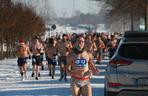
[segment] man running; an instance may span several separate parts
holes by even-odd
[[[34,77],[34,73],[35,75],[35,79],[38,80],[38,78],[40,75],[40,67],[42,62],[41,61],[41,57],[40,56],[41,50],[43,47],[42,43],[39,42],[39,38],[37,37],[35,37],[32,45],[32,52],[33,54],[32,59],[33,63],[32,61],[33,65],[33,68],[32,77]],[[36,72],[36,75],[35,73]]]
[[[67,81],[67,77],[66,68],[67,61],[65,60],[67,60],[67,56],[72,47],[71,43],[70,42],[69,40],[68,42],[68,38],[66,34],[63,34],[62,37],[63,39],[59,42],[58,43],[58,50],[60,55],[59,58],[60,71],[61,75],[59,81],[60,81],[64,78],[65,81]]]
[[[26,74],[27,69],[27,65],[26,67],[28,57],[30,57],[31,53],[28,46],[27,47],[27,43],[26,45],[23,39],[20,39],[19,41],[19,45],[17,51],[18,60],[17,61],[19,68],[21,76],[21,78],[22,82],[24,78],[23,77],[24,74],[27,79],[27,72]]]
[[[86,49],[85,50],[88,52],[92,53],[93,54],[96,50],[97,52],[97,47],[93,39],[92,40],[92,35],[91,34],[87,34],[85,42],[85,46],[88,46],[84,48]]]
[[[103,54],[103,50],[105,47],[105,45],[103,41],[102,40],[101,36],[98,36],[97,41],[96,39],[97,52],[97,62],[95,63],[100,64],[101,64]]]
[[[57,54],[58,50],[56,44],[56,40],[52,38],[50,38],[48,43],[50,43],[46,46],[45,50],[47,58],[46,56],[46,58],[48,62],[49,76],[53,77],[51,78],[54,79],[55,70],[56,62],[56,57],[58,53]]]
[[[90,78],[92,74],[98,74],[99,72],[99,70],[94,66],[93,62],[93,58],[92,54],[88,53],[85,49],[85,43],[84,43],[85,41],[83,37],[81,36],[79,36],[76,41],[75,46],[73,49],[73,50],[67,57],[67,71],[70,76],[71,76],[72,80],[71,84],[72,96],[81,96],[79,95],[86,96],[92,96],[92,90],[90,82]]]

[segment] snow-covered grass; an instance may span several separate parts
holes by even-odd
[[[45,65],[45,70],[41,71],[41,78],[40,76],[39,80],[35,80],[35,78],[31,77],[32,69],[32,67],[31,60],[28,61],[28,70],[27,75],[28,73],[28,79],[26,79],[23,81],[21,81],[20,76],[18,69],[17,63],[17,59],[6,59],[2,61],[0,61],[0,95],[3,96],[13,95],[17,96],[22,95],[35,95],[33,96],[40,95],[57,96],[71,96],[70,84],[71,80],[69,75],[68,77],[68,81],[59,81],[60,74],[59,67],[58,65],[56,68],[55,79],[51,79],[48,75],[47,65]],[[93,96],[103,96],[104,86],[104,79],[106,64],[102,64],[104,65],[96,65],[99,69],[100,67],[100,72],[99,76],[92,76],[91,83],[92,86]],[[106,61],[103,62],[106,63]]]

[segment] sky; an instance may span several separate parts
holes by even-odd
[[[39,11],[46,5],[47,8],[51,8],[52,12],[54,12],[54,15],[55,13],[57,17],[70,17],[77,11],[79,11],[83,13],[98,13],[101,7],[104,3],[103,2],[99,2],[88,0],[45,0],[47,1],[43,0],[11,0],[14,1],[21,2],[25,3],[23,2],[30,4],[28,5],[33,5],[31,6],[37,5],[36,8]]]
[[[51,6],[51,7],[57,15],[59,17],[69,17],[75,14],[73,13],[78,10],[82,12],[83,13],[98,13],[100,9],[100,7],[98,7],[97,3],[93,1],[85,0],[50,0]]]

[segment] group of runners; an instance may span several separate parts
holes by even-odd
[[[57,65],[57,61],[60,68],[60,76],[59,81],[63,80],[67,81],[67,74],[71,76],[72,81],[71,84],[72,96],[81,96],[79,95],[88,96],[92,96],[91,86],[90,83],[90,79],[93,74],[97,74],[99,73],[99,69],[95,67],[94,60],[95,57],[97,61],[96,63],[100,63],[103,57],[103,53],[107,53],[107,51],[111,50],[111,51],[115,49],[117,46],[118,41],[115,37],[115,35],[114,35],[110,38],[107,37],[106,34],[80,34],[82,35],[72,34],[74,35],[63,34],[61,39],[53,37],[48,39],[44,42],[42,41],[40,37],[36,36],[30,41],[29,45],[26,44],[23,39],[19,39],[19,44],[17,48],[17,54],[18,58],[17,62],[20,70],[21,78],[23,81],[24,76],[27,77],[27,59],[31,58],[32,56],[32,72],[31,76],[38,80],[40,76],[40,68],[44,69],[45,65],[44,67],[42,63],[43,62],[44,54],[45,52],[45,55],[49,71],[49,77],[50,75],[52,79],[54,79],[55,73],[55,66]],[[110,52],[110,58],[113,53],[114,52]]]

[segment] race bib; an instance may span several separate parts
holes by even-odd
[[[76,59],[75,62],[76,66],[79,67],[86,67],[87,62],[86,59]]]

